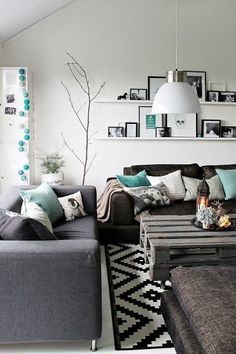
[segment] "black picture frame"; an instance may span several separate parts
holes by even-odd
[[[147,100],[147,89],[137,88],[131,88],[130,91],[130,100]]]
[[[236,92],[234,91],[220,91],[220,97],[219,95],[220,101],[221,102],[230,102],[228,103],[236,102]]]
[[[214,90],[208,90],[207,93],[207,101],[210,102],[219,102],[220,100],[220,91]]]
[[[236,138],[236,126],[221,126],[221,137],[224,138]]]
[[[200,101],[202,102],[206,101],[206,71],[197,71],[185,70],[187,71],[183,71],[186,73],[187,81],[192,87],[196,89],[196,92]]]
[[[221,137],[221,120],[213,119],[203,119],[201,124],[201,133],[202,137],[207,138],[217,138]]]
[[[129,138],[137,137],[138,135],[138,123],[136,122],[125,122],[125,137],[131,137]]]
[[[124,127],[120,126],[109,126],[108,129],[108,137],[115,138],[124,137]]]
[[[166,77],[164,76],[148,76],[148,100],[154,100],[156,94],[159,89],[166,81]]]

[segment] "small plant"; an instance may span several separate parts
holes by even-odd
[[[61,168],[65,166],[65,164],[64,157],[57,152],[53,152],[55,153],[47,154],[46,154],[40,157],[41,162],[42,161],[40,165],[41,169],[41,172],[44,174],[57,173],[61,170]]]
[[[218,216],[216,211],[214,208],[210,207],[205,207],[207,208],[203,208],[199,209],[199,210],[196,215],[197,219],[197,221],[203,223],[201,224],[205,224],[212,225],[217,224],[218,220]]]

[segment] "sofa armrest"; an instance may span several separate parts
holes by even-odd
[[[89,239],[90,240],[30,241],[1,241],[0,260],[1,273],[0,278],[1,285],[0,290],[0,343],[56,341],[65,341],[87,340],[99,338],[101,334],[101,283],[100,250],[98,241]]]
[[[134,208],[132,198],[128,193],[124,192],[117,192],[112,195],[111,200],[111,223],[114,225],[130,225],[134,223]]]

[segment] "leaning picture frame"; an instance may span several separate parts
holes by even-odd
[[[166,81],[166,77],[164,76],[148,76],[148,100],[154,100],[156,94],[160,88]]]
[[[147,100],[147,89],[133,88],[131,88],[130,91],[130,100]]]
[[[167,117],[167,124],[169,128],[170,126],[170,136],[173,137],[196,137],[197,135],[197,114],[195,113],[192,113],[188,114],[168,114]]]
[[[162,124],[162,119],[161,114],[152,114],[152,106],[139,106],[138,109],[139,135],[138,133],[139,137],[144,138],[155,138],[155,134],[156,126],[161,126]]]
[[[236,138],[236,126],[221,126],[221,137],[224,138]]]
[[[108,137],[113,138],[117,138],[124,137],[124,127],[120,126],[109,126],[108,129]]]
[[[185,72],[187,77],[187,81],[192,87],[196,92],[200,101],[202,102],[206,101],[206,72],[204,71],[183,71]]]
[[[125,137],[131,137],[129,138],[137,137],[138,135],[138,123],[136,122],[125,122]]]
[[[201,133],[202,131],[202,137],[207,138],[217,138],[221,137],[221,120],[213,119],[203,119],[202,122]]]

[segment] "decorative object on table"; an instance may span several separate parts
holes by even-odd
[[[219,100],[222,102],[236,102],[236,92],[232,91],[221,91],[219,96]]]
[[[41,155],[39,158],[41,162],[40,166],[42,174],[42,182],[46,182],[50,185],[59,185],[63,184],[63,180],[64,178],[63,174],[61,170],[65,165],[64,157],[57,152],[53,152],[55,153]]]
[[[123,95],[119,95],[117,98],[117,100],[127,100],[128,98],[128,93],[124,93]]]
[[[151,106],[139,106],[139,136],[142,138],[155,138],[155,130],[156,126],[161,126],[162,124],[162,118],[160,114],[156,115],[151,113]]]
[[[117,138],[120,137],[124,137],[124,127],[120,126],[111,126],[109,127],[108,128],[108,137],[113,137]]]
[[[194,222],[195,225],[204,229],[209,230],[223,230],[232,229],[234,226],[231,220],[229,215],[226,214],[224,209],[222,207],[222,203],[214,204],[213,202],[212,206],[204,208],[199,209],[197,213],[196,214],[196,219]]]
[[[220,98],[220,91],[207,91],[207,101],[212,102],[219,102]]]
[[[166,81],[166,77],[164,76],[148,76],[148,100],[154,100],[156,94],[160,88]]]
[[[236,126],[221,126],[221,137],[224,138],[236,138]]]
[[[130,100],[147,100],[147,89],[141,89],[131,88],[130,91]]]
[[[221,120],[213,119],[203,119],[202,122],[202,127],[201,131],[202,133],[202,137],[211,138],[217,138],[221,136]]]
[[[169,127],[156,127],[155,131],[155,135],[157,138],[170,137],[171,135],[171,128]]]
[[[137,137],[138,135],[138,124],[135,122],[125,122],[125,136],[128,137]]]
[[[160,308],[160,296],[163,291],[160,282],[150,280],[149,271],[149,265],[145,263],[144,256],[144,252],[140,245],[119,244],[110,244],[105,247],[110,295],[112,314],[115,350],[134,350],[143,349],[148,353],[146,350],[154,348],[163,348],[164,351],[173,346],[164,321]]]
[[[209,200],[210,190],[209,186],[204,177],[203,179],[200,183],[197,189],[196,209],[198,211],[201,209],[208,207]]]
[[[198,98],[199,98],[200,102],[202,102],[206,101],[206,72],[204,71],[185,71],[185,72],[187,76],[187,81],[193,89],[197,94]]]
[[[167,124],[171,129],[171,137],[196,137],[197,135],[197,115],[196,113],[193,113],[189,114],[168,114],[167,117]]]
[[[218,222],[218,218],[215,209],[211,207],[203,207],[198,210],[196,214],[196,220],[197,222],[202,224],[202,228],[205,229],[209,229],[214,226]]]
[[[91,134],[90,129],[91,107],[92,103],[97,97],[99,95],[105,84],[105,81],[98,89],[95,94],[92,94],[91,89],[90,81],[86,71],[80,64],[71,54],[67,53],[70,61],[66,64],[72,76],[75,80],[86,99],[86,103],[84,103],[78,108],[76,108],[74,103],[73,103],[71,94],[68,88],[62,80],[61,83],[67,93],[69,102],[76,119],[77,119],[80,127],[83,134],[83,139],[81,135],[79,140],[81,143],[80,149],[81,153],[78,153],[67,141],[62,131],[61,134],[65,145],[73,155],[82,167],[82,179],[81,184],[84,185],[85,183],[86,176],[89,171],[92,164],[96,156],[96,152],[91,159],[90,156],[90,152],[91,140],[96,133]]]

